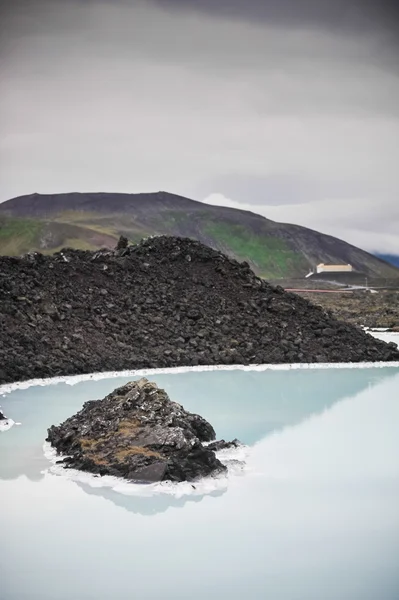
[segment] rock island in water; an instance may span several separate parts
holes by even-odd
[[[110,475],[138,482],[183,481],[193,481],[202,477],[221,474],[226,471],[226,467],[216,456],[215,451],[240,444],[237,440],[230,443],[222,441],[204,445],[215,440],[215,432],[212,426],[201,416],[187,412],[180,404],[171,401],[165,391],[158,388],[156,384],[144,378],[131,382],[115,390],[102,400],[88,401],[78,413],[59,425],[50,427],[47,440],[58,452],[65,467],[77,469],[103,476]]]

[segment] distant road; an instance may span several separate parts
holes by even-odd
[[[354,290],[337,290],[315,289],[293,289],[285,288],[285,291],[289,292],[302,293],[325,293],[342,294],[340,293],[352,294]]]

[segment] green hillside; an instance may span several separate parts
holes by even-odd
[[[0,254],[5,255],[19,255],[27,252],[32,248],[36,247],[40,238],[43,227],[43,223],[34,219],[14,218],[0,217]]]
[[[47,195],[34,194],[13,199],[0,204],[0,255],[18,255],[31,251],[54,252],[66,247],[94,250],[101,247],[114,248],[120,235],[126,236],[131,243],[136,243],[144,237],[166,234],[196,239],[241,261],[246,260],[259,275],[269,279],[303,277],[319,263],[352,264],[355,270],[372,277],[394,278],[399,276],[399,269],[390,264],[339,239],[296,225],[277,223],[251,212],[209,205],[164,192],[151,194],[80,194],[76,193]]]
[[[124,221],[117,215],[108,215],[100,217],[85,217],[71,213],[57,217],[54,221],[45,223],[39,219],[5,218],[0,219],[0,255],[19,255],[34,250],[46,253],[55,252],[64,247],[93,250],[102,246],[114,248],[120,235],[126,236],[131,243],[136,243],[144,237],[156,234],[181,234],[181,226],[188,220],[185,214],[175,211],[174,215],[157,223],[150,229],[133,222]],[[209,245],[219,248],[241,261],[245,260],[251,263],[260,275],[267,277],[286,277],[301,271],[306,271],[306,261],[298,254],[293,251],[284,240],[251,231],[240,225],[214,221],[204,213],[196,222],[198,233],[189,237],[206,238]]]
[[[298,254],[293,251],[284,240],[278,238],[265,235],[260,235],[250,231],[239,225],[234,225],[223,223],[206,223],[203,230],[214,239],[225,246],[226,250],[233,254],[240,260],[246,260],[252,263],[256,268],[259,274],[266,278],[279,277],[286,277],[290,273],[301,271],[306,271],[306,265],[304,259]]]
[[[113,247],[118,237],[118,232],[102,232],[93,227],[84,224],[80,225],[64,220],[45,221],[35,218],[28,218],[0,216],[0,255],[20,255],[32,251],[39,251],[44,254],[53,253],[65,247],[71,247],[84,250],[93,250],[102,246]]]

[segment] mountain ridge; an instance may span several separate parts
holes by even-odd
[[[89,193],[77,192],[57,194],[33,194],[16,197],[0,204],[0,254],[21,254],[33,250],[47,253],[59,250],[64,246],[86,249],[95,249],[101,247],[113,247],[120,235],[125,235],[132,243],[151,235],[175,235],[196,239],[239,260],[246,260],[257,273],[265,278],[303,277],[320,262],[345,264],[350,263],[358,271],[372,277],[399,277],[399,269],[383,260],[337,238],[295,224],[279,223],[247,210],[210,205],[167,192],[137,194],[98,192]]]
[[[376,253],[375,256],[394,266],[399,267],[399,255],[393,254]]]

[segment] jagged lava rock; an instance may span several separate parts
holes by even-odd
[[[171,401],[165,391],[158,388],[156,384],[142,378],[117,389],[101,400],[86,402],[81,411],[58,426],[49,427],[47,440],[61,456],[66,455],[62,462],[64,466],[102,475],[110,475],[140,482],[171,481],[193,481],[199,478],[225,472],[226,468],[217,458],[213,449],[202,443],[215,440],[215,432],[212,426],[201,416],[187,412],[180,404]],[[239,442],[235,439],[233,445],[237,446]],[[225,448],[229,443],[223,442]]]
[[[115,370],[223,364],[295,363],[385,361],[399,360],[397,347],[376,339],[353,326],[339,321],[330,313],[300,297],[268,284],[253,273],[246,262],[240,263],[194,240],[160,235],[127,247],[94,252],[65,249],[51,256],[34,254],[23,257],[0,257],[0,384],[27,379]]]

